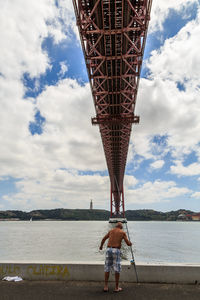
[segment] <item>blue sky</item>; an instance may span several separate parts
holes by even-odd
[[[69,208],[88,208],[92,198],[95,208],[109,209],[109,179],[98,128],[92,126],[90,120],[95,114],[82,51],[80,44],[71,1],[57,1],[43,0],[39,3],[16,0],[14,4],[9,0],[4,4],[1,14],[1,39],[2,43],[0,65],[0,103],[1,107],[0,118],[1,141],[0,156],[1,167],[0,174],[0,209],[20,209],[25,210],[62,207]],[[200,4],[198,0],[187,1],[183,0],[174,1],[154,0],[152,10],[149,32],[146,44],[143,66],[137,100],[136,112],[140,117],[140,124],[133,127],[125,178],[125,193],[126,209],[151,209],[166,211],[184,208],[200,212],[200,137],[199,133],[200,127],[199,81],[200,75],[199,64]]]

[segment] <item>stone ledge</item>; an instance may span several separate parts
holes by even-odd
[[[1,280],[5,276],[19,276],[26,280],[53,280],[76,281],[102,281],[104,270],[103,268],[104,262],[62,262],[64,263],[56,262],[0,262],[0,276]],[[136,265],[139,281],[143,283],[170,283],[193,284],[200,283],[200,264],[140,264]],[[134,267],[127,262],[122,263],[121,281],[128,282],[136,282]],[[114,273],[111,271],[110,281],[114,281]]]

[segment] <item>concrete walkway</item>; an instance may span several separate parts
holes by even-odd
[[[188,285],[166,284],[144,284],[122,283],[121,286],[125,289],[119,293],[113,293],[114,284],[110,283],[110,291],[107,293],[102,292],[103,283],[99,282],[83,282],[49,281],[34,281],[8,282],[0,281],[0,300],[58,300],[65,299],[80,300],[113,299],[120,299],[127,300],[125,299],[138,300],[177,300],[200,300],[200,285]]]

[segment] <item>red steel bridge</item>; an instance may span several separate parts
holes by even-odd
[[[144,50],[151,10],[152,0],[73,0],[74,7],[84,55],[91,87],[96,114],[96,118],[92,118],[92,124],[99,126],[110,178],[111,188],[111,216],[124,217],[124,192],[123,183],[127,157],[132,124],[139,123],[139,117],[134,114],[137,94]]]

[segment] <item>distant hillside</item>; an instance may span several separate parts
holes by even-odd
[[[179,218],[177,217],[183,212],[182,208],[181,210],[165,212],[166,213],[153,210],[148,210],[142,209],[144,210],[127,210],[126,213],[126,217],[128,220],[139,221],[149,221],[153,220],[166,221],[175,221]],[[185,210],[183,211],[189,214],[193,214],[193,212],[188,210]]]
[[[17,211],[19,210],[0,211],[0,220],[30,220],[31,218],[34,220],[49,220],[47,219],[54,220],[108,220],[110,216],[110,212],[105,210],[93,209],[94,210],[84,209],[53,209],[49,210],[36,210],[29,212]],[[187,210],[181,210],[166,212],[165,213],[157,211],[151,210],[147,210],[144,209],[140,210],[126,210],[126,218],[131,221],[150,221],[154,220],[165,221],[177,221],[178,217],[183,211],[188,214],[193,214],[194,212]]]
[[[54,220],[108,220],[110,214],[108,211],[104,210],[99,210],[93,209],[95,210],[83,209],[53,209],[51,210],[36,210],[29,212],[15,211],[17,210],[9,211],[0,211],[0,220],[10,219],[29,220],[32,218],[34,220],[45,220],[49,219]]]

